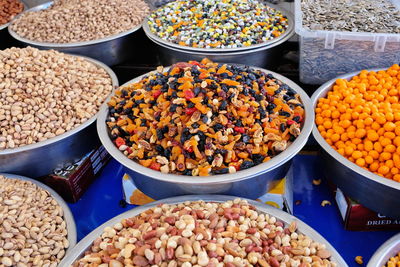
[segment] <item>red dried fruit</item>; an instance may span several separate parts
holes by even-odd
[[[115,143],[118,148],[122,145],[125,145],[125,140],[121,137],[117,137],[115,141]]]
[[[162,91],[160,90],[156,91],[153,93],[154,100],[155,99],[157,99],[162,93]]]
[[[246,128],[242,127],[235,126],[234,129],[234,131],[241,133],[245,133],[245,129]]]

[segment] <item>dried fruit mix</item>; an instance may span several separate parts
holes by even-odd
[[[109,117],[107,121],[111,138],[119,149],[129,158],[137,161],[144,166],[161,172],[197,176],[230,173],[249,168],[267,161],[285,150],[296,138],[300,134],[304,111],[299,95],[294,90],[271,75],[249,67],[213,63],[207,60],[200,62],[177,63],[165,71],[161,68],[157,71],[146,76],[138,82],[119,88],[109,102]]]

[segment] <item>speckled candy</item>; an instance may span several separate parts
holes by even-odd
[[[183,1],[174,1],[162,7],[151,14],[148,21],[149,27],[152,32],[159,37],[167,41],[184,46],[203,48],[232,48],[245,47],[266,42],[278,37],[288,29],[288,20],[281,12],[262,3],[254,0],[224,0],[220,1],[216,0],[195,0],[189,1],[185,0]]]

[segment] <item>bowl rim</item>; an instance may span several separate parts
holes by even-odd
[[[26,11],[28,7],[26,3],[24,1],[20,0],[19,0],[23,5],[23,10],[15,16],[8,22],[4,24],[1,24],[0,27],[0,31],[8,27],[13,20],[21,14]]]
[[[226,51],[227,52],[223,51],[217,53],[210,51],[191,51],[182,49],[182,47],[176,47],[170,46],[164,42],[163,43],[152,38],[154,37],[148,35],[147,36],[151,41],[160,46],[167,49],[181,53],[194,54],[200,54],[205,57],[222,56],[239,56],[247,53],[247,54],[264,51],[264,50],[271,49],[281,44],[286,41],[294,35],[295,33],[293,30],[292,32],[288,34],[287,38],[281,40],[277,42],[271,44],[267,46],[263,46],[247,50],[231,51],[232,52]]]
[[[159,9],[164,7],[165,5],[162,6],[153,11],[143,20],[142,27],[144,31],[148,38],[164,45],[170,47],[188,52],[207,53],[213,54],[214,53],[221,53],[244,52],[250,50],[261,48],[265,48],[266,49],[275,46],[284,42],[290,38],[294,35],[294,17],[292,13],[286,9],[270,3],[260,0],[263,4],[275,9],[279,11],[288,18],[288,27],[285,32],[278,37],[259,44],[251,45],[247,47],[231,48],[196,48],[189,46],[183,46],[163,39],[154,34],[150,29],[148,23],[150,15],[155,12]]]
[[[174,174],[167,174],[145,167],[124,155],[114,144],[109,137],[107,127],[105,122],[108,115],[108,106],[106,101],[100,109],[97,121],[97,130],[101,143],[112,157],[125,167],[141,174],[160,181],[187,184],[208,185],[247,180],[277,168],[292,159],[303,147],[306,143],[313,127],[314,119],[314,114],[309,96],[305,92],[301,87],[289,79],[277,73],[260,68],[251,66],[254,70],[260,70],[266,73],[271,74],[277,79],[286,84],[296,91],[299,95],[305,110],[305,116],[301,134],[297,137],[295,141],[282,152],[268,161],[257,165],[253,167],[230,174],[221,174],[202,177],[196,176],[189,176]],[[122,87],[136,82],[156,71],[152,71],[131,80],[121,86]],[[164,71],[171,67],[164,67]],[[111,97],[109,95],[108,101]]]
[[[65,251],[65,255],[63,259],[67,257],[77,243],[77,230],[73,215],[68,205],[60,195],[54,190],[50,187],[42,183],[37,180],[20,175],[5,173],[0,172],[0,174],[7,178],[22,180],[31,182],[41,188],[49,192],[53,199],[59,204],[63,211],[63,216],[66,223],[67,232],[67,238],[69,242],[69,247]]]
[[[8,27],[9,34],[15,39],[21,42],[25,43],[39,47],[47,47],[56,49],[61,48],[70,48],[86,46],[102,43],[117,39],[125,36],[135,32],[142,27],[142,23],[140,23],[129,30],[113,35],[106,37],[98,39],[86,41],[77,42],[69,43],[58,43],[42,42],[31,40],[21,36],[11,29],[11,27]],[[22,12],[11,21],[9,26],[13,23],[13,21],[26,12],[38,11],[46,9],[50,7],[55,1],[50,1],[31,8]]]
[[[325,140],[321,135],[314,122],[313,126],[312,133],[314,137],[323,150],[338,161],[343,165],[355,172],[374,182],[379,183],[392,188],[400,191],[400,183],[390,179],[385,178],[366,170],[352,162],[340,154],[328,144]],[[317,103],[320,98],[325,97],[328,92],[332,89],[333,85],[337,79],[344,79],[349,80],[353,77],[359,74],[361,70],[341,75],[322,84],[314,93],[311,98],[312,105],[314,114],[315,116],[315,110]],[[389,67],[385,68],[378,68],[368,69],[368,71],[376,71],[385,70],[389,68]]]
[[[183,196],[173,197],[160,200],[136,207],[112,218],[99,226],[85,237],[74,247],[69,256],[64,258],[62,262],[64,266],[69,266],[80,257],[93,242],[93,241],[103,233],[105,227],[109,226],[111,227],[125,218],[136,216],[142,212],[158,205],[159,204],[175,204],[182,203],[186,201],[195,201],[202,200],[206,202],[223,202],[235,199],[239,197],[223,195],[185,195]],[[245,198],[241,198],[239,199],[247,200],[249,204],[255,206],[257,210],[275,217],[280,220],[284,221],[286,224],[290,224],[292,221],[296,221],[297,225],[297,231],[301,232],[314,240],[314,241],[325,244],[327,248],[332,254],[332,260],[342,267],[347,267],[347,264],[337,251],[324,237],[311,227],[298,218],[274,207],[252,200]]]
[[[86,121],[82,124],[75,128],[60,135],[55,136],[46,140],[31,144],[22,146],[21,147],[11,148],[0,150],[0,156],[9,155],[26,151],[49,145],[60,141],[79,132],[84,129],[90,125],[96,120],[100,110],[101,105],[98,112],[91,118]],[[112,90],[108,96],[112,95],[115,90],[119,85],[119,83],[116,74],[112,70],[112,69],[103,63],[97,60],[84,56],[67,53],[63,53],[70,56],[79,57],[95,65],[104,69],[110,77],[112,82]],[[107,103],[108,97],[103,101]]]
[[[376,251],[371,258],[367,265],[367,267],[380,267],[385,266],[385,265],[390,258],[400,253],[400,233],[399,233],[397,234],[396,234],[381,245]],[[393,250],[397,248],[399,251],[394,252]],[[394,253],[393,255],[389,253]]]

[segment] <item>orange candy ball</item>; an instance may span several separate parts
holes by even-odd
[[[322,136],[328,143],[342,155],[359,166],[379,175],[400,182],[400,105],[399,101],[400,85],[400,69],[399,65],[394,65],[387,70],[376,72],[361,71],[359,75],[355,76],[349,81],[342,79],[337,79],[331,90],[326,97],[320,99],[315,110],[316,116],[316,125]]]

